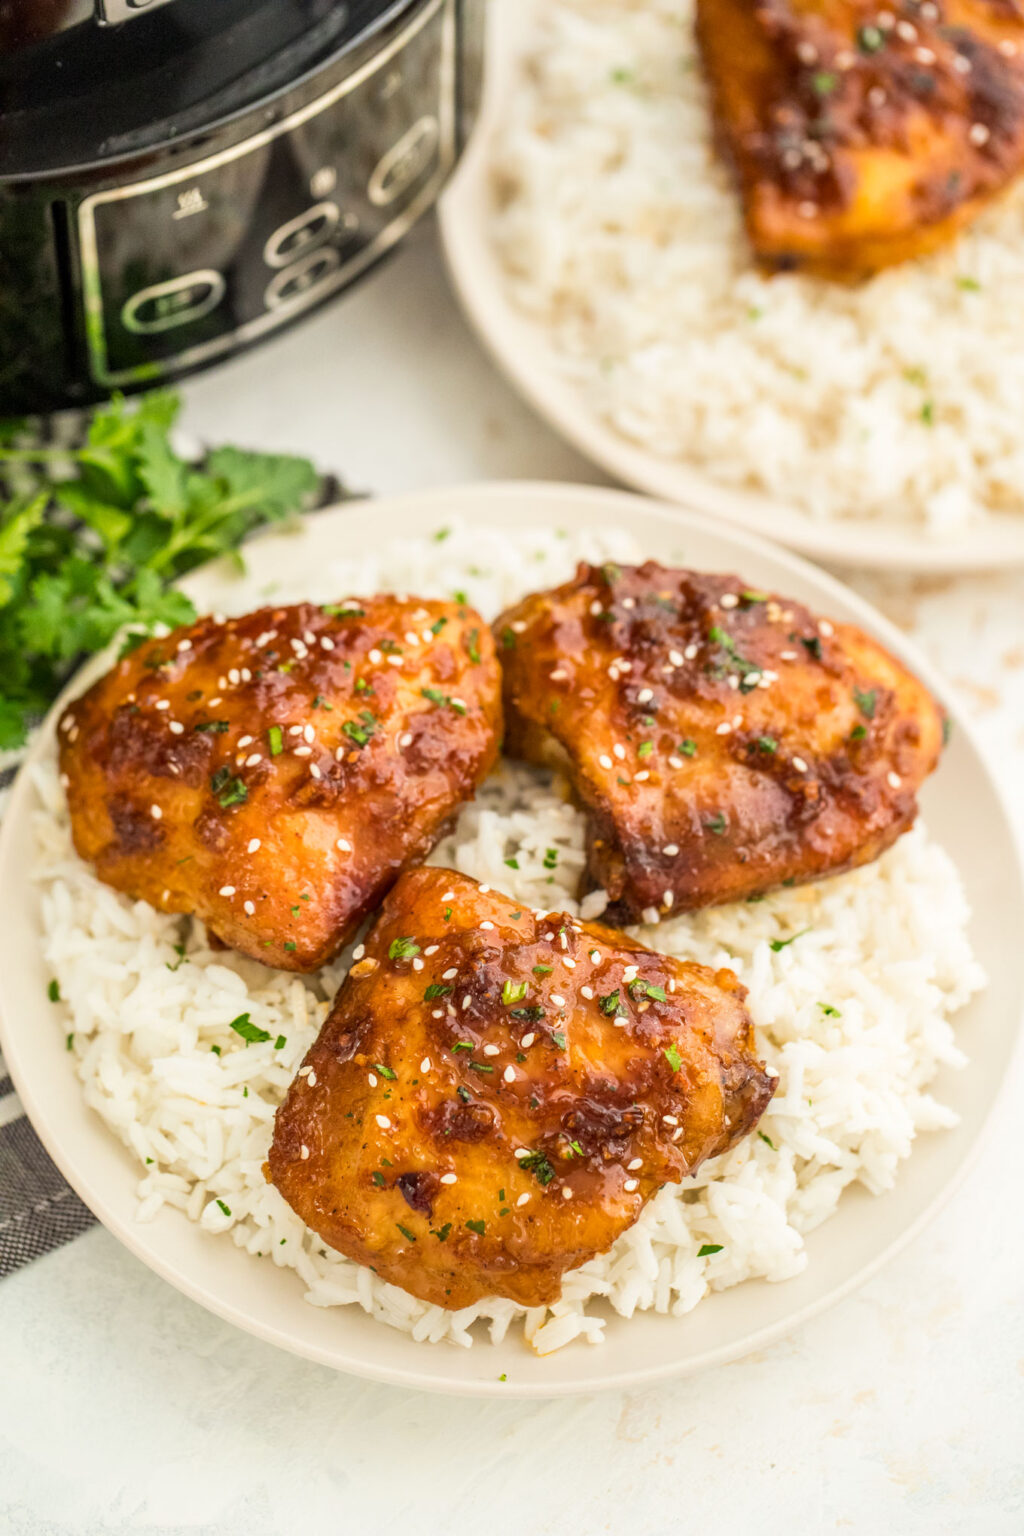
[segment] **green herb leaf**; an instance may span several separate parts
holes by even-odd
[[[374,1071],[386,1080],[391,1081],[397,1080],[397,1075],[390,1067],[380,1063],[374,1063]]]
[[[527,982],[514,983],[510,980],[505,980],[501,995],[503,1004],[507,1006],[521,1001],[527,995],[528,987]]]
[[[452,986],[436,983],[432,983],[426,989],[424,993],[424,1001],[430,1001],[445,997],[451,994],[452,990]]]
[[[876,712],[878,697],[878,689],[864,691],[854,688],[853,693],[854,701],[861,713],[869,720],[874,720]]]
[[[784,940],[775,939],[770,941],[770,947],[773,952],[778,952],[795,942],[795,940],[811,931],[810,928],[806,928]]]
[[[278,725],[271,725],[267,731],[267,737],[270,754],[273,758],[281,754],[283,750],[283,734],[282,727]]]
[[[417,1241],[415,1234],[403,1224],[396,1222],[396,1227],[408,1241],[413,1242]]]
[[[431,1235],[435,1236],[440,1242],[446,1242],[451,1231],[452,1226],[452,1222],[446,1222],[440,1229],[431,1229]]]
[[[678,1072],[682,1065],[682,1059],[676,1046],[673,1044],[664,1050],[663,1054],[668,1062],[673,1073]]]
[[[471,1220],[465,1222],[466,1227],[482,1237],[485,1233],[485,1222],[482,1220]]]
[[[835,1018],[841,1017],[841,1012],[833,1006],[828,1004],[819,1002],[818,1006],[826,1017]]]
[[[371,1175],[372,1181],[378,1188],[384,1188],[386,1182],[383,1174],[378,1170],[374,1170]]]
[[[551,974],[553,968],[549,965],[537,964],[532,969],[535,974],[540,975]]]
[[[728,822],[724,813],[719,812],[714,816],[703,823],[707,830],[715,835],[720,836],[724,835],[727,830]]]
[[[679,744],[678,751],[681,755],[691,758],[697,754],[697,744],[692,738],[685,738]]]
[[[47,996],[52,1003],[60,1002],[61,998],[59,984],[55,978],[50,980],[47,990]]]
[[[408,937],[400,937],[392,941],[389,950],[389,959],[411,959],[420,953],[420,946],[416,943],[414,938]]]
[[[511,1018],[528,1022],[540,1022],[545,1016],[545,1010],[539,1006],[529,1006],[521,1008],[513,1008],[510,1012]]]
[[[529,1152],[528,1156],[519,1160],[519,1166],[524,1170],[533,1174],[539,1183],[544,1186],[550,1184],[555,1176],[555,1170],[544,1152],[537,1150]]]
[[[229,1025],[230,1029],[241,1037],[247,1043],[262,1043],[270,1040],[270,1033],[252,1024],[250,1020],[250,1014],[246,1012],[235,1018]]]
[[[705,1244],[700,1247],[697,1257],[701,1258],[706,1257],[722,1251],[724,1245],[720,1244]]]

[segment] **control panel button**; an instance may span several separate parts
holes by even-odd
[[[338,267],[341,259],[338,252],[332,246],[316,250],[276,274],[267,287],[264,298],[267,309],[275,310],[304,295],[326,275]]]
[[[388,206],[426,170],[438,146],[440,133],[437,117],[429,115],[420,118],[382,157],[373,171],[368,186],[368,194],[371,202],[378,207]]]
[[[340,210],[334,202],[321,202],[280,226],[267,240],[264,249],[264,260],[270,267],[283,268],[302,253],[321,244],[330,237],[340,220]]]
[[[121,308],[121,320],[126,330],[136,334],[157,334],[198,320],[216,308],[225,294],[225,278],[216,270],[208,269],[194,272],[143,288],[130,297]]]

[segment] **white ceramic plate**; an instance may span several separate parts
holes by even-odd
[[[1009,819],[965,724],[951,708],[956,725],[942,769],[927,786],[922,801],[931,830],[957,861],[973,908],[972,941],[991,984],[957,1019],[958,1036],[971,1059],[967,1070],[940,1076],[936,1092],[962,1116],[956,1130],[922,1137],[893,1191],[875,1199],[855,1190],[844,1195],[837,1214],[808,1238],[808,1269],[785,1283],[751,1282],[704,1299],[695,1312],[681,1319],[644,1314],[628,1321],[612,1316],[603,1347],[579,1342],[543,1360],[516,1338],[497,1346],[420,1345],[352,1308],[323,1310],[307,1305],[296,1273],[254,1259],[167,1207],[152,1224],[135,1221],[137,1165],[85,1103],[46,994],[49,975],[41,954],[38,897],[31,880],[33,785],[23,772],[14,790],[0,835],[0,1038],[11,1074],[39,1135],[66,1177],[109,1229],[149,1266],[210,1310],[264,1339],[338,1369],[407,1386],[475,1395],[552,1395],[642,1384],[717,1364],[763,1346],[862,1282],[923,1225],[964,1167],[993,1105],[1018,1033],[1024,975],[1017,956],[1024,925],[1024,892]],[[296,535],[270,534],[249,547],[247,559],[255,581],[291,584],[339,557],[371,549],[386,525],[389,537],[423,534],[456,515],[498,528],[627,526],[649,556],[742,575],[747,583],[789,594],[825,614],[862,625],[902,657],[941,695],[942,687],[907,640],[855,594],[813,567],[740,531],[624,493],[573,486],[506,484],[439,491],[374,503],[372,519],[361,506],[318,514]],[[233,573],[222,563],[185,584],[202,610],[230,604]],[[32,758],[48,749],[59,706],[52,711]]]
[[[491,145],[506,94],[516,86],[517,60],[529,39],[531,8],[538,0],[492,0],[488,56],[488,87],[483,110],[473,141],[440,205],[440,221],[451,277],[467,315],[494,359],[523,396],[570,443],[617,480],[652,495],[669,499],[774,539],[821,560],[873,568],[954,573],[1024,563],[1024,517],[995,517],[952,539],[929,538],[917,524],[864,520],[821,521],[780,501],[720,484],[684,461],[663,458],[636,445],[593,412],[566,378],[545,328],[515,308],[490,235],[491,202],[489,180]]]

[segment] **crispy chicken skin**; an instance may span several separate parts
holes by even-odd
[[[655,954],[622,934],[556,913],[541,917],[450,869],[421,868],[402,875],[278,1113],[267,1174],[299,1216],[329,1244],[417,1297],[454,1310],[491,1294],[538,1306],[558,1299],[563,1273],[609,1248],[663,1183],[678,1181],[753,1129],[775,1087],[757,1056],[753,1027],[736,976]]]
[[[1017,175],[1024,163],[1024,9],[1018,0],[913,0],[881,6],[866,0],[697,0],[697,33],[706,68],[719,140],[738,177],[748,233],[758,260],[771,268],[800,268],[840,280],[856,279],[945,243]]]
[[[870,862],[914,823],[917,787],[938,763],[944,732],[944,716],[927,691],[898,661],[857,628],[819,621],[797,602],[750,590],[739,578],[668,569],[651,562],[637,568],[579,566],[575,579],[557,589],[530,596],[495,622],[502,653],[506,718],[506,752],[565,770],[589,818],[586,883],[610,892],[609,920],[626,921],[745,898]]]
[[[455,604],[379,596],[340,605],[267,608],[226,622],[207,618],[133,651],[66,710],[59,724],[60,762],[69,801],[75,846],[106,882],[167,912],[196,913],[225,944],[268,964],[298,971],[314,970],[334,954],[378,904],[403,868],[422,859],[495,762],[501,730],[499,671],[489,630],[475,612]]]

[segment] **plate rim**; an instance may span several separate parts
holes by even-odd
[[[242,1303],[222,1298],[146,1243],[147,1226],[123,1219],[102,1188],[97,1188],[69,1157],[40,1094],[42,1073],[24,1065],[17,1035],[8,1027],[5,989],[0,986],[0,1048],[31,1125],[64,1177],[109,1232],[148,1268],[209,1311],[251,1335],[313,1362],[362,1378],[442,1395],[531,1400],[646,1387],[738,1360],[784,1337],[856,1290],[920,1235],[967,1177],[984,1148],[994,1120],[1008,1091],[1009,1072],[988,1103],[983,1118],[955,1169],[897,1237],[826,1292],[729,1343],[629,1372],[597,1370],[584,1381],[541,1382],[488,1379],[461,1380],[426,1374],[411,1366],[396,1367],[294,1338],[273,1323],[248,1315]],[[379,499],[378,509],[422,515],[425,530],[437,515],[460,516],[487,502],[512,508],[524,498],[569,500],[594,509],[594,525],[635,508],[660,517],[683,532],[690,527],[713,538],[733,542],[769,557],[821,588],[823,597],[838,596],[882,642],[908,661],[944,704],[971,749],[1004,824],[1019,909],[1024,912],[1024,845],[1004,793],[953,693],[912,640],[847,584],[790,551],[744,529],[717,526],[703,514],[618,489],[539,481],[478,482]],[[61,709],[105,663],[96,657],[72,679],[48,713],[14,785],[0,829],[0,873],[6,866],[14,827],[34,795],[29,768],[47,752]],[[360,507],[350,501],[302,519],[300,538],[310,529],[343,527]],[[194,573],[184,585],[200,593],[203,585],[227,582],[236,574],[222,559]],[[84,1114],[123,1156],[123,1145],[85,1103],[79,1086],[78,1100]],[[1016,1060],[1024,1049],[1024,1014],[1019,1010],[1006,1061]],[[290,536],[282,530],[270,530],[257,542]],[[0,960],[7,940],[0,930]],[[590,1356],[599,1367],[600,1349]]]
[[[569,383],[560,377],[555,354],[541,326],[516,309],[506,295],[499,262],[485,234],[490,148],[504,98],[513,83],[515,64],[529,37],[532,0],[492,0],[487,33],[487,66],[482,107],[465,154],[437,205],[443,253],[452,286],[472,329],[494,363],[523,399],[572,447],[622,485],[653,498],[673,501],[819,560],[854,568],[940,575],[1024,565],[1024,516],[989,514],[986,521],[951,540],[931,538],[923,525],[899,525],[882,518],[819,520],[765,494],[723,484],[681,459],[662,458],[627,439],[589,410]]]

